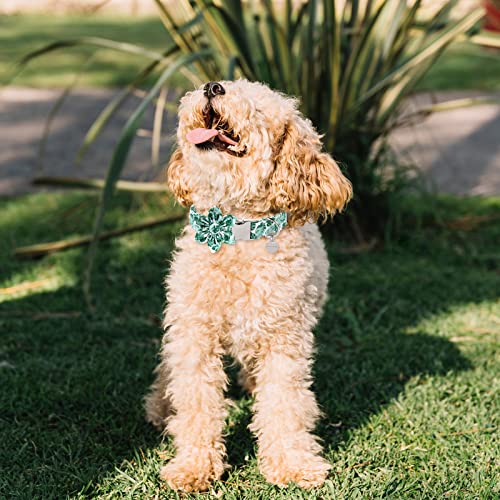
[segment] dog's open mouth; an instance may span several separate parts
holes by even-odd
[[[232,129],[229,125],[213,108],[208,102],[203,111],[204,128],[197,128],[192,130],[186,135],[186,139],[201,149],[207,150],[216,148],[219,151],[223,151],[234,156],[239,157],[243,156],[246,152],[246,148],[238,149],[240,138]]]

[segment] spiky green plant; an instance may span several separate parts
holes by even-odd
[[[483,14],[481,9],[476,9],[463,18],[454,20],[449,16],[457,0],[446,2],[431,20],[421,20],[421,1],[401,0],[313,0],[302,2],[264,0],[260,2],[243,2],[239,0],[182,0],[176,3],[176,9],[168,9],[161,0],[155,0],[164,24],[180,49],[186,53],[196,52],[205,47],[213,47],[213,56],[196,62],[196,71],[205,81],[239,77],[266,82],[272,87],[300,97],[302,111],[309,117],[324,136],[325,147],[342,163],[354,186],[356,198],[351,209],[364,229],[378,227],[386,221],[390,194],[398,193],[409,177],[401,169],[388,171],[385,137],[397,124],[401,103],[448,45],[458,36],[471,31]],[[190,29],[177,28],[187,22]]]
[[[447,0],[432,19],[421,19],[421,0],[316,0],[302,1],[182,0],[165,3],[160,0],[152,0],[157,4],[159,15],[174,44],[161,55],[140,47],[98,39],[59,42],[41,50],[38,54],[76,43],[88,43],[113,49],[138,52],[152,62],[103,111],[85,137],[82,153],[89,147],[128,94],[151,73],[161,68],[157,81],[124,127],[109,167],[96,219],[94,231],[96,242],[107,205],[124,165],[125,160],[145,109],[156,97],[174,72],[182,70],[195,83],[242,77],[267,83],[273,88],[300,97],[302,110],[324,136],[325,147],[341,162],[353,184],[356,195],[351,212],[363,228],[382,226],[391,203],[391,195],[406,183],[407,175],[400,169],[389,168],[386,155],[386,136],[397,124],[402,101],[448,45],[456,38],[470,32],[483,15],[482,9],[476,9],[456,20],[450,14],[458,0]],[[156,120],[153,136],[158,138],[161,120]],[[95,248],[94,244],[90,249],[89,270]],[[164,99],[160,98],[157,105],[164,106]]]

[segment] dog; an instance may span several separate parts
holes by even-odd
[[[320,411],[311,388],[311,368],[314,343],[312,331],[318,320],[326,297],[329,261],[316,222],[320,218],[341,211],[352,196],[352,186],[330,155],[321,151],[321,138],[310,122],[299,113],[297,100],[272,90],[266,85],[241,79],[236,81],[210,82],[182,97],[178,112],[177,148],[171,158],[167,171],[169,188],[181,204],[190,207],[190,221],[176,241],[176,248],[166,282],[167,296],[160,364],[156,370],[156,378],[146,399],[147,420],[173,438],[177,454],[159,473],[172,489],[184,491],[204,491],[225,469],[224,423],[227,412],[224,393],[228,383],[223,364],[223,355],[231,355],[241,367],[240,380],[254,398],[251,430],[257,436],[259,469],[268,482],[281,486],[293,482],[305,488],[322,485],[331,466],[321,455],[321,447],[313,432]]]

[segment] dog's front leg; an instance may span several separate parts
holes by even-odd
[[[223,472],[225,450],[222,438],[222,433],[226,411],[224,393],[227,381],[223,367],[222,352],[217,333],[212,331],[214,326],[186,314],[187,320],[178,319],[170,326],[162,352],[163,361],[168,367],[167,393],[174,413],[167,421],[167,431],[172,435],[176,449],[176,457],[160,470],[160,475],[172,488],[184,491],[201,491],[208,488],[211,481],[219,478]]]
[[[287,485],[290,481],[307,488],[320,485],[324,482],[331,465],[320,456],[321,448],[316,439],[311,432],[320,413],[313,393],[310,389],[311,381],[309,360],[299,355],[296,348],[292,356],[278,350],[278,352],[270,352],[258,362],[255,373],[255,400],[254,409],[255,413],[251,428],[257,435],[259,449],[258,453],[259,467],[262,473],[269,482],[280,485]]]

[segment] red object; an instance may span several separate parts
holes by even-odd
[[[485,12],[484,25],[484,29],[491,31],[500,32],[500,6],[497,6],[492,2],[485,1],[484,4]]]

